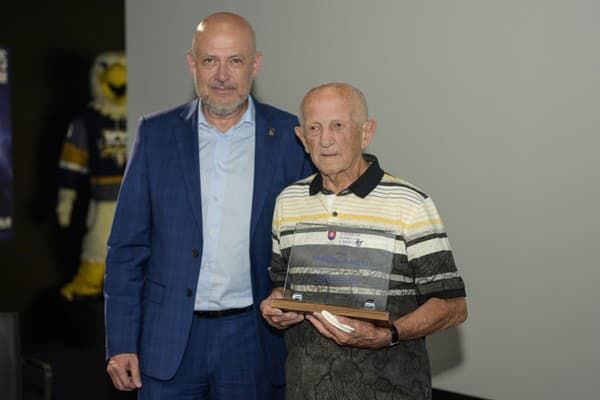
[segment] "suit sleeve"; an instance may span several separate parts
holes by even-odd
[[[150,254],[152,222],[151,217],[150,188],[148,180],[148,171],[145,147],[145,121],[141,118],[130,160],[121,186],[111,232],[108,243],[104,289],[105,299],[106,344],[107,358],[118,353],[138,353],[138,341],[141,318],[141,304],[145,269]]]

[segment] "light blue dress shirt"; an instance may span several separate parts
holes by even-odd
[[[198,125],[203,234],[203,249],[195,301],[195,310],[219,310],[244,307],[253,303],[250,270],[250,225],[253,191],[255,148],[255,109],[253,101],[249,96],[248,107],[238,123],[223,134],[207,121],[199,104]]]

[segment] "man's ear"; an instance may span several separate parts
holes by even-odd
[[[191,51],[188,51],[186,54],[187,62],[189,70],[193,77],[195,74],[195,59]]]
[[[306,142],[304,137],[303,130],[301,126],[295,126],[294,129],[297,137],[299,138],[303,145],[306,153],[309,153],[309,150]]]
[[[262,58],[263,60],[262,52],[258,51],[255,54],[253,65],[252,76],[255,77],[257,76],[261,68],[262,64]]]
[[[370,119],[365,122],[362,127],[361,140],[361,147],[364,151],[369,145],[374,135],[376,128],[377,124],[376,120],[372,119]]]

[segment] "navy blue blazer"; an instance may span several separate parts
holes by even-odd
[[[174,375],[181,361],[190,331],[203,246],[197,122],[198,116],[198,98],[190,103],[140,119],[137,136],[121,187],[114,220],[108,243],[105,284],[106,338],[107,357],[122,353],[137,353],[143,373],[158,379],[169,379]],[[254,194],[252,202],[250,255],[253,295],[256,306],[270,294],[272,287],[267,271],[271,257],[271,227],[275,198],[285,186],[313,172],[312,164],[292,130],[298,123],[296,116],[255,101],[256,126]],[[271,329],[261,316],[258,306],[254,310],[258,335],[264,357],[264,367],[269,372],[273,386],[284,383],[285,348],[282,333]]]

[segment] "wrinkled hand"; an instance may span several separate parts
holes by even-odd
[[[347,333],[337,328],[331,324],[319,313],[316,312],[311,315],[307,315],[306,319],[310,321],[315,328],[324,336],[334,341],[339,345],[373,349],[377,349],[385,347],[391,342],[391,334],[389,329],[378,327],[369,322],[341,316],[336,316],[339,322],[350,326],[355,329],[352,333]]]
[[[118,390],[125,391],[130,391],[142,387],[139,369],[138,358],[136,354],[130,353],[116,354],[110,358],[107,367],[107,371],[114,385]]]
[[[268,323],[268,324],[277,329],[285,329],[302,321],[305,319],[303,314],[295,312],[285,312],[280,309],[271,307],[271,299],[278,298],[283,298],[283,292],[281,288],[275,288],[269,297],[262,301],[260,305],[260,309],[263,317]]]

